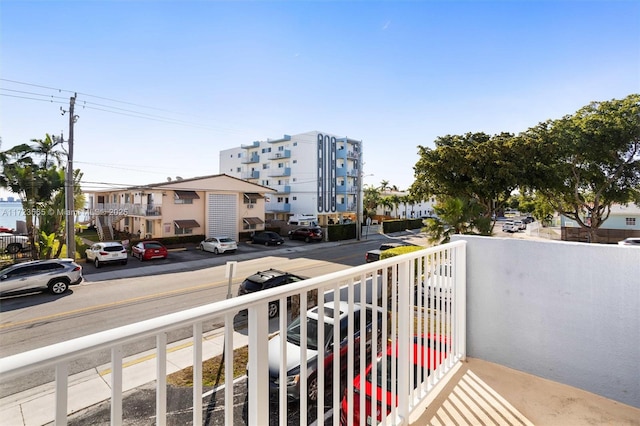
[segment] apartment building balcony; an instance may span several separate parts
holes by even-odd
[[[154,204],[128,203],[96,203],[96,210],[92,213],[102,215],[112,215],[118,217],[132,216],[149,217],[156,217],[162,215],[162,207]]]
[[[241,148],[244,149],[252,149],[257,148],[260,146],[260,142],[259,141],[255,141],[250,144],[241,144]]]
[[[618,246],[465,236],[455,236],[452,242],[272,289],[213,303],[0,359],[0,381],[48,368],[56,370],[49,398],[35,401],[26,408],[0,407],[0,415],[9,424],[22,424],[37,411],[49,413],[57,425],[67,424],[68,415],[81,409],[82,397],[99,394],[107,401],[111,424],[123,424],[129,414],[123,407],[123,393],[142,384],[155,388],[155,424],[166,424],[168,419],[181,424],[203,425],[203,417],[212,415],[225,424],[286,424],[337,423],[343,397],[347,407],[365,406],[365,392],[355,393],[352,386],[341,387],[340,373],[344,367],[347,383],[363,384],[368,359],[390,347],[391,362],[380,362],[381,373],[370,375],[372,388],[382,388],[372,401],[391,406],[382,419],[387,425],[592,424],[636,425],[640,415],[640,384],[637,380],[640,346],[637,280],[640,256],[637,249]],[[225,377],[233,377],[233,349],[246,346],[248,351],[247,376],[225,382],[214,398],[210,392],[203,398],[202,362],[210,353],[225,354]],[[313,343],[311,325],[325,322],[341,305],[339,301],[346,302],[346,327],[317,328],[320,342],[330,337],[346,348],[344,357],[336,357],[331,368],[305,361]],[[317,368],[317,381],[303,374],[293,382],[287,369],[289,352],[280,352],[286,345],[268,345],[271,336],[280,335],[283,343],[291,332],[287,324],[312,307],[317,306],[317,322],[300,322],[299,357],[302,361],[299,372]],[[95,380],[87,374],[77,381],[68,379],[68,363],[96,350],[110,350],[112,361]],[[167,374],[191,365],[195,384],[184,407],[167,408]],[[357,340],[354,330],[366,328],[364,315],[356,323],[355,309],[369,302],[388,314],[387,320],[370,322],[370,334],[387,339]],[[137,364],[122,358],[122,345],[155,337],[156,351]],[[288,402],[286,386],[272,387],[275,380],[300,387],[300,401]],[[223,328],[214,342],[202,333],[204,323],[219,322]],[[167,334],[176,330],[190,330],[188,341],[167,344]],[[275,301],[284,315],[268,320],[268,305]],[[310,384],[318,385],[318,401],[312,401],[307,391]],[[415,348],[416,337],[429,336],[428,345]],[[331,355],[322,345],[316,350],[321,360]],[[377,423],[373,411],[368,422],[364,414],[359,424]],[[123,369],[135,367],[137,371],[123,376]],[[268,364],[279,353],[280,364]],[[143,374],[147,382],[134,383]],[[276,402],[269,404],[270,389]],[[398,399],[386,397],[389,390]],[[188,350],[179,358],[173,355]]]
[[[268,173],[266,174],[270,177],[282,177],[291,176],[291,168],[289,167],[281,167],[279,168],[275,168],[269,169]]]
[[[291,137],[292,136],[284,134],[282,138],[274,139],[267,139],[267,143],[273,144],[276,143],[287,142],[291,140]]]
[[[291,186],[289,185],[274,185],[276,186],[271,186],[272,189],[276,190],[276,194],[289,194],[291,191]]]
[[[278,160],[291,158],[291,151],[289,150],[284,150],[282,151],[274,152],[269,155],[268,158],[270,160]]]
[[[269,202],[265,204],[265,212],[270,213],[286,213],[291,211],[291,204],[282,202],[282,203],[273,202]]]
[[[260,175],[260,173],[258,170],[254,170],[252,171],[246,171],[241,173],[241,178],[244,179],[259,179]]]
[[[243,158],[241,162],[242,164],[246,164],[259,163],[260,161],[260,155],[256,153],[254,153],[249,156],[250,157]]]

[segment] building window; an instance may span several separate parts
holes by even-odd
[[[240,173],[242,171],[241,167],[237,167],[236,172]]]
[[[297,196],[293,196],[292,199],[292,200],[296,201],[297,200]]]
[[[174,204],[193,204],[193,200],[200,198],[198,194],[194,191],[190,191],[174,190]]]
[[[192,228],[182,228],[174,227],[175,233],[175,235],[185,235],[194,233]]]
[[[298,142],[293,142],[293,146],[297,146]]]
[[[260,194],[256,193],[244,193],[243,196],[244,200],[244,204],[257,204],[257,199],[262,198]]]
[[[626,225],[629,226],[635,226],[636,224],[636,218],[625,218]]]

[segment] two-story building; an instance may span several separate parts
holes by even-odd
[[[127,232],[142,238],[159,238],[185,235],[228,236],[239,240],[240,233],[263,230],[265,213],[265,195],[274,193],[274,189],[223,174],[193,178],[170,180],[160,183],[91,192],[87,194],[90,217],[95,225],[102,240],[109,240],[114,238],[113,230]]]

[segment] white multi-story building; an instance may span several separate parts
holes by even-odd
[[[357,140],[317,131],[312,131],[295,135],[285,135],[281,138],[258,141],[236,148],[220,151],[220,172],[274,189],[276,193],[270,195],[265,206],[265,219],[287,220],[290,216],[317,216],[321,225],[346,218],[355,219],[361,211],[362,196],[361,192],[362,162],[362,142]]]

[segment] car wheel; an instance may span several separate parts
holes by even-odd
[[[100,263],[98,258],[96,257],[94,260],[94,264],[95,268],[100,268]]]
[[[141,262],[145,259],[143,259],[143,254],[141,253],[139,253],[138,256],[139,261]]]
[[[122,265],[127,265],[128,261],[126,259],[122,261]]]
[[[217,247],[215,248],[214,249],[214,254],[219,255],[220,253]]]
[[[21,245],[16,243],[12,243],[7,246],[6,251],[10,254],[15,254],[19,253],[22,249],[22,247]]]
[[[51,293],[57,295],[57,294],[61,294],[67,291],[68,287],[68,285],[65,281],[61,280],[57,280],[50,283],[49,282],[48,288],[50,292]]]
[[[277,316],[278,314],[279,309],[279,305],[278,302],[273,302],[269,304],[268,309],[268,316],[269,318],[273,318]]]
[[[267,246],[269,245],[269,242],[265,242],[264,245]]]
[[[204,247],[201,243],[199,246],[198,244],[198,250],[205,251]]]
[[[308,391],[308,397],[309,401],[317,401],[318,397],[318,384],[316,375],[315,374],[309,378],[308,381],[307,385]]]
[[[295,240],[294,239],[293,235],[289,235],[289,239],[291,240]]]
[[[310,238],[308,237],[306,237],[305,240],[306,243],[309,243],[310,242]]]

